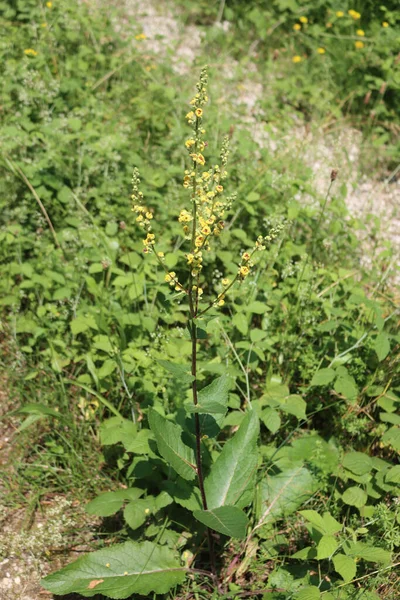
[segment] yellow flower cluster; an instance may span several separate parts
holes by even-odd
[[[175,288],[176,291],[184,291],[183,287],[179,282],[175,272],[171,271],[172,272],[168,272],[165,276],[165,282],[170,284],[170,286]]]
[[[364,42],[360,41],[356,41],[355,44],[354,43],[356,49],[360,49],[364,48]]]
[[[31,48],[29,48],[24,50],[24,54],[28,56],[33,56],[33,57],[37,56],[38,52]]]
[[[155,243],[155,236],[151,231],[151,222],[153,218],[153,213],[143,203],[143,194],[139,189],[140,181],[138,169],[135,168],[132,177],[132,196],[131,196],[133,203],[132,211],[137,214],[136,221],[141,228],[145,230],[147,234],[145,239],[143,239],[143,246],[144,244],[143,252],[148,253],[152,251],[152,247]]]
[[[348,14],[355,20],[359,20],[361,18],[361,14],[358,12],[352,9],[350,9],[349,11],[348,9]]]

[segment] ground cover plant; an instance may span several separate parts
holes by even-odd
[[[204,71],[191,107],[184,107],[205,57],[184,78],[177,76],[167,58],[162,61],[141,46],[145,36],[139,27],[129,41],[113,31],[113,13],[92,12],[94,7],[8,2],[4,8],[2,47],[5,92],[2,107],[2,188],[1,239],[4,370],[16,404],[11,417],[21,448],[11,470],[3,469],[5,489],[1,503],[8,508],[28,504],[33,511],[48,490],[85,502],[88,515],[104,518],[103,528],[93,532],[92,552],[43,581],[57,596],[74,591],[80,597],[141,595],[190,598],[264,597],[273,599],[396,598],[399,537],[399,428],[398,305],[389,281],[392,251],[388,243],[369,271],[361,268],[357,224],[345,207],[346,182],[337,171],[327,171],[324,197],[313,192],[304,162],[259,148],[229,106],[214,54],[221,48],[219,28],[207,30],[205,41],[211,60],[207,92]],[[264,99],[273,123],[289,113],[274,84],[270,97]],[[290,93],[308,57],[296,47],[300,62],[286,61]],[[298,11],[294,20],[303,30],[327,8],[317,13]],[[207,21],[207,7],[188,5],[187,19]],[[231,21],[251,38],[254,32],[238,8]],[[292,28],[293,14],[285,18],[286,44],[291,44],[300,30]],[[366,140],[380,135],[378,122],[371,130],[363,123]],[[324,101],[304,113],[309,119],[323,111]],[[238,53],[234,34],[226,40],[228,51]],[[379,37],[387,29],[368,16]],[[393,147],[389,143],[383,162],[392,161]],[[9,544],[0,542],[0,555],[7,557]],[[319,70],[310,67],[309,78],[317,81]],[[345,11],[348,27],[359,24]],[[134,164],[133,197],[128,189]],[[384,129],[389,132],[390,104]]]

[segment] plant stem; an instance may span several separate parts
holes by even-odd
[[[195,426],[196,448],[196,458],[198,482],[202,500],[203,509],[208,510],[206,495],[204,485],[204,477],[202,468],[201,447],[201,437],[200,418],[198,413],[194,413]],[[197,387],[197,327],[193,317],[196,316],[192,313],[193,305],[192,294],[189,293],[192,317],[191,338],[192,336],[192,366],[191,370],[193,378],[192,386],[193,402],[196,406],[198,402]],[[209,552],[211,570],[214,576],[217,576],[216,562],[213,537],[210,528],[207,527],[207,532]]]

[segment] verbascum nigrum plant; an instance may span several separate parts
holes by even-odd
[[[250,276],[258,256],[281,232],[285,224],[279,224],[256,239],[253,246],[238,256],[236,273],[220,280],[216,293],[212,286],[207,286],[205,265],[210,261],[235,197],[227,195],[225,189],[229,151],[228,136],[223,141],[218,164],[208,164],[206,156],[207,143],[205,138],[204,113],[207,102],[207,69],[203,68],[187,117],[191,132],[185,143],[189,165],[183,175],[183,185],[189,196],[187,206],[177,213],[185,245],[184,264],[177,273],[168,269],[166,258],[157,234],[157,216],[147,203],[141,190],[139,171],[134,169],[132,181],[132,209],[136,216],[136,222],[142,233],[143,254],[153,254],[164,273],[165,283],[173,288],[187,303],[187,323],[191,341],[191,365],[160,361],[182,387],[191,388],[191,401],[184,404],[190,426],[185,426],[176,414],[165,415],[157,403],[145,410],[147,418],[144,423],[125,420],[114,424],[132,431],[133,440],[143,436],[148,460],[162,462],[163,483],[157,497],[139,486],[103,494],[90,503],[88,511],[101,516],[113,514],[124,507],[124,519],[131,530],[137,530],[153,515],[176,505],[188,512],[190,536],[195,535],[201,547],[204,532],[208,542],[208,559],[201,551],[197,550],[200,571],[192,565],[196,554],[187,550],[179,556],[181,546],[145,541],[130,541],[89,554],[44,580],[44,586],[55,594],[76,592],[88,597],[99,593],[112,598],[126,598],[132,594],[165,593],[174,586],[183,583],[188,574],[200,573],[211,580],[219,590],[224,590],[219,571],[224,537],[242,539],[242,553],[251,545],[254,533],[262,527],[269,514],[268,505],[261,503],[257,512],[252,516],[251,507],[255,499],[257,470],[259,463],[259,420],[249,398],[241,412],[241,421],[235,433],[222,445],[216,441],[228,410],[228,397],[232,379],[225,373],[200,389],[198,378],[198,330],[204,316],[210,310],[223,310],[233,286],[241,283]],[[175,519],[167,517],[157,539],[162,538],[165,528],[172,527]],[[129,442],[125,450],[135,452]]]

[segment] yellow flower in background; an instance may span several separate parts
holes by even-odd
[[[326,53],[326,50],[324,48],[320,47],[318,48],[317,49],[317,53],[321,54],[322,55]]]
[[[297,24],[293,25],[293,30],[298,31],[301,29],[301,25],[299,23],[295,23]]]
[[[360,49],[364,48],[364,43],[361,41],[356,41],[355,43],[355,47],[356,49]]]
[[[298,55],[294,55],[296,56],[293,56],[292,61],[294,63],[300,63],[302,61],[302,57]]]
[[[308,22],[308,18],[304,16],[301,16],[299,19],[300,22],[304,24],[307,24]]]
[[[348,14],[355,20],[356,20],[360,19],[361,15],[361,14],[356,11],[352,9],[350,9],[349,11],[348,9]]]
[[[47,23],[45,22],[43,23],[41,23],[41,27],[44,28],[48,27],[47,26]]]
[[[360,29],[359,29],[356,31],[356,35],[362,37],[366,36],[365,35],[365,34],[364,30]]]
[[[336,14],[337,17],[340,18],[344,17],[344,12],[342,11],[337,11]]]
[[[52,3],[53,2],[50,1],[46,2],[47,9],[48,8],[52,8]]]
[[[383,22],[382,23],[382,27],[387,28],[389,27],[389,23],[385,21]]]
[[[143,33],[135,35],[135,39],[139,41],[147,39],[147,36]]]
[[[329,22],[326,24],[326,28],[330,28],[334,25],[330,22]]]
[[[37,56],[38,52],[31,48],[29,48],[24,50],[24,54],[28,56],[33,56],[33,57]]]

